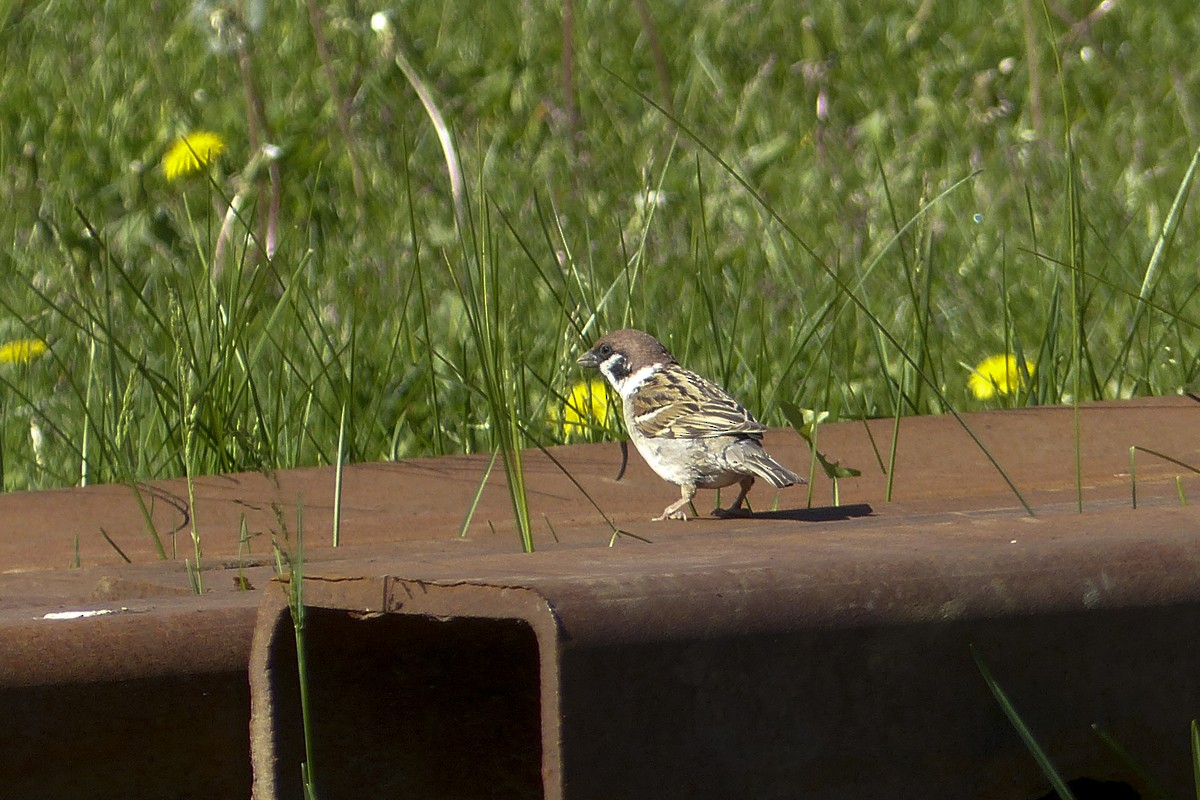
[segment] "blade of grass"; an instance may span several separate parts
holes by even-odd
[[[533,443],[559,470],[564,476],[568,478],[601,516],[614,534],[610,540],[610,547],[620,535],[625,535],[649,543],[651,540],[624,530],[618,527],[610,516],[608,516],[594,499],[564,465],[526,429],[525,433]]]
[[[1135,445],[1130,449],[1139,451],[1156,457],[1196,474],[1200,474],[1200,468],[1156,450]]]
[[[1131,504],[1133,509],[1137,510],[1137,494],[1136,461],[1135,457],[1137,446],[1130,446],[1129,451],[1130,481],[1131,479]]]
[[[307,611],[304,601],[304,525],[302,500],[297,496],[296,507],[296,522],[295,553],[287,554],[276,540],[275,547],[276,572],[287,577],[286,588],[289,612],[293,623],[294,631],[304,747],[304,760],[300,766],[305,795],[310,800],[316,800],[316,778],[314,752],[315,737],[312,716],[311,680],[309,672],[307,632]],[[283,522],[282,509],[276,507],[275,512],[278,521]],[[285,538],[287,534],[286,527],[281,525]]]
[[[337,453],[335,465],[335,478],[333,516],[332,525],[333,529],[332,546],[337,548],[340,544],[341,507],[345,451],[344,447],[346,424],[346,404],[343,402],[338,432],[338,438]]]
[[[1163,257],[1174,235],[1191,189],[1200,160],[1200,147],[1197,147],[1177,190],[1167,216],[1163,223],[1137,296],[1142,302],[1137,305],[1134,318],[1130,324],[1130,329],[1135,328],[1146,307],[1144,301],[1148,299],[1159,279],[1158,274],[1163,262]]]
[[[103,526],[99,526],[99,531],[101,535],[110,546],[122,559],[126,563],[133,563],[130,559],[111,537],[104,528]]]
[[[1200,729],[1197,725],[1195,718],[1191,723],[1190,728],[1190,736],[1193,770],[1193,775],[1195,791],[1197,800],[1200,800]]]
[[[1004,713],[1031,754],[1041,770],[1059,796],[1061,800],[1075,800],[1063,777],[1051,761],[1029,728],[1022,719],[1010,699],[995,679],[975,646],[970,644],[969,648],[983,679]]]
[[[1172,800],[1172,796],[1134,756],[1118,741],[1109,733],[1096,724],[1092,724],[1092,729],[1097,735],[1118,757],[1133,774],[1139,778],[1141,783],[1150,791],[1152,797],[1158,800]]]

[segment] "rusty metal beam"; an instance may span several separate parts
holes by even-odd
[[[1076,514],[1070,409],[966,415],[1039,514],[1024,515],[1003,482],[950,419],[902,419],[893,502],[885,500],[875,447],[891,440],[891,420],[825,426],[821,448],[865,475],[842,483],[841,510],[827,507],[830,486],[815,479],[813,509],[800,488],[779,494],[777,509],[750,518],[652,526],[648,521],[672,492],[635,458],[619,483],[616,445],[572,446],[554,454],[619,526],[654,541],[623,537],[607,548],[611,531],[558,468],[537,452],[526,457],[538,553],[516,554],[509,502],[498,471],[488,484],[465,539],[457,538],[486,457],[452,457],[350,467],[345,472],[342,548],[328,548],[334,474],[326,468],[200,479],[194,518],[181,481],[155,482],[151,513],[169,549],[190,550],[190,523],[203,535],[206,594],[193,597],[181,561],[159,562],[129,486],[0,495],[0,775],[14,796],[241,797],[250,793],[250,740],[259,798],[293,797],[298,769],[293,647],[271,549],[293,549],[297,503],[304,507],[320,780],[336,796],[408,789],[426,796],[775,796],[798,793],[839,798],[873,789],[870,778],[887,773],[893,795],[903,777],[915,791],[951,787],[972,796],[1036,796],[1046,790],[976,673],[964,646],[973,641],[1069,774],[1127,778],[1087,728],[1092,721],[1110,729],[1171,788],[1187,787],[1186,723],[1197,707],[1190,642],[1196,619],[1196,505],[1179,506],[1176,475],[1192,499],[1200,481],[1172,463],[1143,454],[1138,463],[1140,509],[1131,510],[1128,447],[1200,464],[1199,406],[1187,397],[1089,405],[1082,410],[1084,515]],[[807,451],[792,432],[771,432],[771,451],[794,467],[807,463]],[[750,497],[757,509],[771,508],[776,495],[760,487]],[[100,529],[136,564],[125,565]]]
[[[944,416],[901,419],[891,502],[885,500],[887,448],[893,437],[893,420],[832,424],[820,428],[820,448],[846,465],[862,469],[863,477],[840,481],[843,504],[868,504],[892,518],[911,513],[1010,508],[1018,505],[1000,477],[957,424]],[[176,548],[181,562],[190,549],[190,523],[195,520],[209,564],[230,565],[271,556],[270,536],[283,534],[280,520],[295,534],[297,504],[302,504],[310,549],[330,542],[335,475],[325,467],[276,472],[205,477],[196,480],[197,514],[187,514],[187,486],[180,480],[155,482],[140,489],[168,552]],[[136,563],[151,563],[157,556],[131,487],[115,485],[0,495],[0,564],[4,570],[59,569],[78,562],[84,567],[121,565],[122,559],[100,534],[100,528]],[[342,543],[367,547],[399,541],[434,541],[452,549],[488,461],[487,455],[348,465],[343,479]],[[1086,405],[1081,415],[1085,502],[1130,498],[1129,447],[1135,445],[1196,462],[1200,448],[1194,433],[1200,404],[1186,396]],[[1075,502],[1071,408],[1048,407],[963,415],[1034,507]],[[618,525],[656,539],[694,535],[697,525],[665,529],[647,520],[678,492],[657,478],[634,453],[623,481],[614,480],[621,460],[617,443],[556,448],[555,454]],[[524,457],[533,519],[548,519],[561,540],[576,545],[575,528],[600,522],[600,517],[559,469],[537,451]],[[511,504],[499,468],[485,487],[467,537],[507,551],[513,547]],[[1137,464],[1146,497],[1174,498],[1177,467],[1142,453]],[[807,475],[811,454],[795,432],[783,430],[768,433],[771,452]],[[781,509],[801,509],[810,503],[804,489],[791,488],[777,495]],[[815,475],[811,505],[821,510],[832,502],[828,479]],[[777,496],[767,487],[756,487],[749,498],[756,509],[773,508]],[[548,526],[537,526],[537,546],[551,549],[557,544]],[[703,491],[696,502],[701,513],[715,506],[713,493]],[[584,544],[605,545],[609,537],[602,533]],[[239,543],[243,520],[250,535],[247,543]],[[724,526],[724,521],[704,520],[701,525]]]
[[[631,549],[517,555],[478,553],[423,563],[403,557],[317,566],[307,574],[306,598],[322,611],[310,625],[318,771],[330,796],[346,796],[357,786],[445,797],[508,796],[493,789],[506,776],[524,776],[520,794],[558,797],[902,796],[1037,796],[1044,781],[983,684],[967,647],[975,643],[1068,774],[1134,780],[1088,728],[1098,722],[1138,751],[1167,785],[1186,787],[1190,774],[1187,727],[1200,699],[1200,654],[1182,646],[1200,621],[1200,531],[1191,508],[1050,515],[1037,522],[984,513],[857,521],[852,530],[827,526],[732,532]],[[285,607],[266,605],[251,661],[257,798],[296,796],[302,747],[296,720],[293,644]],[[482,673],[498,681],[470,695]],[[354,741],[355,759],[344,761],[346,741]],[[446,700],[461,688],[471,702]],[[540,726],[538,747],[528,736]]]
[[[108,603],[91,592],[114,593],[113,572],[88,570],[0,574],[0,643],[0,706],[6,721],[0,733],[0,776],[6,798],[193,797],[209,793],[229,797],[247,796],[250,776],[246,714],[250,693],[245,673],[258,595],[226,593],[200,599],[180,594],[167,575],[159,574],[157,596],[144,580],[146,569],[130,567],[124,577],[126,594]]]

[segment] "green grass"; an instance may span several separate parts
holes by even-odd
[[[979,652],[973,644],[968,646],[984,681],[1020,738],[1061,800],[1074,800],[1074,795],[1070,790],[1064,777],[1054,764],[1035,735],[1022,718],[1008,695],[996,680]]]
[[[339,2],[320,10],[270,4],[160,3],[155,14],[128,0],[113,0],[84,22],[59,3],[0,3],[0,45],[7,83],[0,104],[0,342],[41,337],[52,349],[29,364],[0,364],[0,488],[10,490],[474,451],[500,451],[511,470],[520,448],[564,438],[551,421],[579,373],[574,356],[602,331],[630,323],[653,331],[688,365],[721,381],[769,424],[785,424],[784,401],[843,419],[1182,392],[1200,375],[1200,220],[1188,203],[1200,132],[1194,3],[1122,4],[1083,25],[1095,2],[1026,3],[1023,11],[982,3],[797,4],[724,2],[652,8],[649,26],[624,2],[575,3],[570,96],[564,79],[561,11],[544,3],[400,4],[376,31],[369,9]],[[159,161],[179,133],[212,129],[229,144],[212,176],[167,182]],[[1027,390],[983,403],[967,393],[968,366],[1007,350],[1036,363]],[[453,193],[446,148],[462,162]],[[595,440],[619,435],[615,422],[587,434]],[[529,526],[519,485],[513,512]]]

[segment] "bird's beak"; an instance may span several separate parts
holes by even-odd
[[[600,361],[594,351],[588,351],[576,361],[580,366],[588,368],[598,368]]]

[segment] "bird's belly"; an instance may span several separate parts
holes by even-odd
[[[728,443],[721,437],[705,439],[684,439],[650,438],[634,436],[633,441],[639,452],[650,467],[663,479],[678,485],[692,485],[700,488],[713,489],[728,486],[741,480],[745,475],[729,469],[722,455]]]

